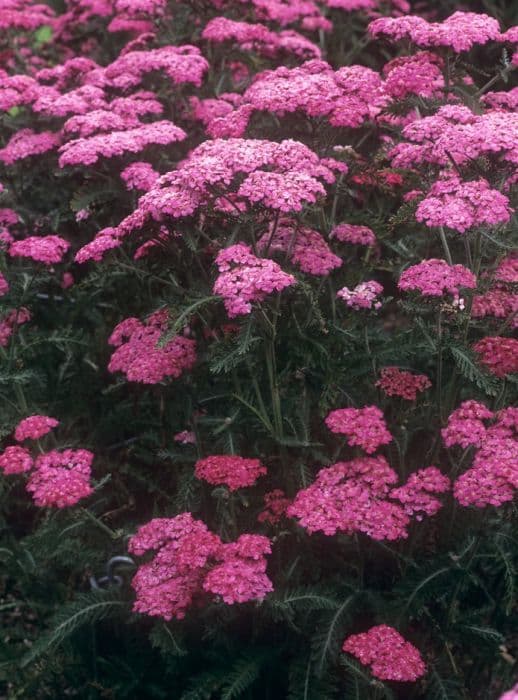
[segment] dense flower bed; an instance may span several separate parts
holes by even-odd
[[[518,176],[518,15],[507,3],[410,2],[406,0],[79,0],[0,0],[0,391],[3,408],[0,436],[1,609],[0,694],[4,697],[246,699],[410,698],[483,700],[514,697],[518,654],[516,494],[518,487],[518,257],[516,215]]]

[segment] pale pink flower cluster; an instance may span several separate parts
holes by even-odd
[[[283,490],[279,489],[275,489],[264,494],[264,510],[260,512],[257,518],[258,522],[264,523],[265,522],[273,525],[278,523],[285,514],[291,502],[286,496]]]
[[[32,236],[21,240],[17,240],[11,243],[8,252],[11,257],[18,257],[29,258],[37,262],[41,262],[46,265],[50,265],[61,262],[65,253],[70,248],[70,243],[57,235],[50,235],[46,236]]]
[[[61,508],[74,505],[80,500],[90,495],[93,491],[90,482],[92,461],[94,456],[90,451],[83,449],[67,449],[62,452],[55,450],[38,456],[34,463],[34,469],[29,478],[26,488],[32,495],[36,505],[42,507],[54,507]]]
[[[500,319],[513,318],[511,324],[514,329],[518,324],[518,294],[502,289],[495,288],[488,291],[481,295],[477,295],[473,298],[471,312],[473,318],[485,318],[489,316]]]
[[[213,485],[225,485],[232,491],[254,485],[259,477],[267,473],[266,467],[257,459],[244,458],[237,455],[212,455],[198,460],[195,465],[195,476],[199,479],[204,480]]]
[[[148,384],[154,384],[163,380],[167,377],[178,378],[186,371],[192,369],[196,360],[196,343],[193,339],[178,335],[169,340],[161,347],[158,343],[168,328],[168,315],[167,310],[159,310],[147,318],[143,324],[138,318],[127,318],[116,326],[109,339],[109,344],[117,347],[110,359],[108,370],[112,372],[122,371],[128,380]]]
[[[173,618],[184,619],[188,607],[205,592],[219,596],[228,604],[263,599],[273,588],[266,574],[266,562],[265,555],[271,553],[271,544],[265,536],[244,534],[234,543],[224,544],[217,535],[209,531],[204,522],[194,519],[190,513],[183,513],[171,519],[163,518],[154,519],[139,529],[129,542],[129,552],[140,556],[150,551],[157,552],[151,561],[140,566],[132,582],[137,596],[134,606],[135,611],[169,620]]]
[[[322,56],[319,47],[298,32],[291,30],[285,30],[278,33],[272,31],[264,25],[232,20],[225,17],[217,17],[210,20],[202,32],[202,37],[207,40],[216,43],[232,42],[238,45],[243,51],[255,51],[262,55],[269,57],[274,57],[280,54],[291,54],[306,59],[318,59]]]
[[[260,238],[257,245],[260,251],[280,251],[286,253],[293,264],[297,265],[303,272],[314,275],[324,276],[342,265],[342,259],[333,253],[320,233],[309,227],[300,225],[294,220],[287,217],[279,221],[277,227],[272,223],[269,231]]]
[[[89,83],[103,87],[108,86],[125,89],[139,85],[147,74],[157,71],[165,73],[172,83],[176,85],[188,83],[200,88],[204,74],[208,68],[208,63],[198,48],[189,45],[179,46],[166,45],[155,49],[123,52],[117,59],[106,67],[91,71],[87,77]]]
[[[443,166],[449,166],[452,160],[459,166],[483,155],[490,156],[496,163],[500,162],[504,165],[515,166],[518,161],[518,114],[494,110],[478,115],[463,105],[444,105],[434,115],[412,119],[403,128],[402,135],[406,140],[398,144],[388,153],[394,167],[411,167],[424,163],[431,163]]]
[[[492,189],[485,179],[466,182],[455,176],[436,181],[425,198],[419,204],[416,211],[416,219],[430,227],[445,227],[463,233],[472,228],[484,225],[494,225],[509,222],[512,210],[507,197],[497,190]]]
[[[351,635],[344,641],[343,650],[353,655],[364,665],[370,666],[372,675],[381,680],[398,681],[415,681],[425,675],[426,667],[419,651],[416,647],[406,640],[392,627],[385,625],[379,625],[371,628],[365,633]]]
[[[329,234],[331,238],[335,238],[341,242],[345,242],[356,245],[372,246],[376,244],[376,237],[371,228],[363,225],[357,225],[345,223],[340,223],[333,228]]]
[[[331,8],[341,9],[348,12],[376,10],[380,0],[326,0],[326,5]]]
[[[375,280],[369,280],[359,284],[352,290],[345,286],[337,292],[337,297],[346,302],[347,306],[355,310],[368,309],[378,309],[382,306],[382,302],[378,298],[383,291],[383,286]]]
[[[518,340],[510,337],[495,336],[493,337],[486,337],[477,342],[472,348],[479,356],[479,360],[485,365],[489,372],[498,377],[504,377],[509,374],[518,373]]]
[[[31,312],[25,307],[21,307],[8,313],[0,322],[0,347],[6,347],[13,333],[15,328],[31,320],[32,316]]]
[[[283,291],[283,289],[296,283],[295,277],[283,271],[277,263],[269,259],[256,257],[251,252],[250,247],[244,244],[236,244],[220,251],[216,259],[216,263],[220,272],[213,289],[214,293],[223,297],[226,309],[230,318],[251,313],[252,309],[252,303],[263,301],[270,293]]]
[[[150,190],[160,176],[150,163],[144,162],[134,162],[122,170],[120,174],[128,190],[139,190],[144,192]]]
[[[472,505],[480,508],[488,505],[499,506],[512,500],[518,488],[518,409],[513,407],[503,409],[494,414],[482,404],[471,401],[462,404],[449,418],[447,427],[442,431],[444,441],[447,446],[456,444],[463,447],[474,446],[475,452],[471,467],[458,478],[454,484],[454,496],[464,506]],[[484,421],[495,421],[487,427]]]
[[[418,46],[423,47],[448,47],[457,53],[468,51],[475,45],[482,45],[492,40],[500,41],[500,28],[497,20],[485,14],[457,11],[442,22],[430,22],[419,16],[411,15],[394,18],[386,17],[375,19],[368,27],[369,33],[374,37],[385,36],[397,40],[408,39]]]
[[[105,134],[98,134],[85,138],[74,139],[63,145],[60,149],[59,166],[63,167],[70,165],[91,165],[97,162],[100,157],[109,158],[122,155],[126,153],[138,153],[150,145],[165,145],[184,140],[187,135],[185,131],[171,122],[163,120],[122,131],[116,131]]]
[[[19,422],[15,429],[14,437],[19,442],[29,439],[36,440],[47,434],[53,429],[59,425],[59,421],[51,417],[43,415],[32,415]]]
[[[375,385],[381,389],[388,397],[396,396],[409,401],[416,401],[418,394],[431,387],[431,383],[428,377],[423,374],[414,374],[410,372],[402,370],[394,366],[387,366],[382,369],[380,373],[380,378]]]
[[[459,300],[460,288],[474,289],[477,283],[475,275],[467,268],[460,264],[450,265],[444,260],[432,258],[412,266],[402,272],[397,286],[404,291],[416,291],[427,297],[441,297],[447,294],[451,294],[455,300]]]
[[[375,405],[358,408],[352,408],[338,409],[330,412],[324,421],[331,432],[346,435],[349,446],[359,446],[369,454],[374,453],[380,446],[390,443],[393,438],[387,428],[382,411]]]
[[[401,99],[413,94],[425,98],[431,98],[440,95],[445,83],[441,68],[442,61],[430,52],[419,52],[411,56],[398,57],[384,65],[383,72],[385,80],[383,89],[394,99]]]
[[[55,149],[60,144],[60,139],[58,134],[48,131],[37,133],[27,128],[18,130],[10,139],[4,148],[0,149],[0,160],[6,165],[11,165],[16,162],[27,158],[34,155],[39,155]]]
[[[291,69],[283,66],[272,71],[265,71],[259,75],[243,95],[241,104],[234,113],[216,119],[208,126],[208,131],[211,136],[243,136],[253,111],[269,112],[281,116],[299,111],[310,117],[320,118],[325,117],[332,126],[358,127],[366,121],[374,119],[390,99],[384,90],[383,83],[378,73],[366,67],[358,65],[346,66],[334,71],[325,61],[311,60],[299,67]]]
[[[319,471],[313,484],[297,493],[287,512],[290,517],[297,518],[302,526],[310,533],[319,531],[329,536],[340,532],[350,534],[361,532],[376,540],[395,540],[407,538],[411,515],[415,515],[417,520],[422,520],[423,515],[433,515],[441,508],[441,502],[431,494],[449,491],[449,480],[433,466],[411,475],[406,484],[397,488],[391,488],[398,480],[398,476],[383,456],[373,457],[364,457],[345,462],[338,462]]]
[[[228,213],[242,212],[249,205],[248,194],[255,199],[258,195],[248,179],[260,170],[264,175],[260,197],[263,204],[269,203],[278,210],[285,210],[290,202],[299,209],[303,201],[313,201],[316,193],[321,193],[320,179],[330,184],[336,179],[333,170],[344,170],[344,165],[332,159],[321,159],[304,144],[291,140],[278,142],[256,139],[216,139],[204,142],[194,149],[186,159],[180,163],[177,169],[161,176],[150,190],[140,197],[137,209],[114,228],[105,229],[98,234],[100,241],[95,240],[79,251],[76,260],[101,259],[103,251],[120,245],[120,239],[136,229],[142,228],[148,220],[160,221],[166,217],[180,218],[190,216],[203,206],[214,204]],[[283,176],[277,179],[272,176],[277,174]]]
[[[33,466],[33,459],[28,449],[20,446],[8,446],[0,456],[0,468],[5,475],[10,475],[24,473],[30,471]]]

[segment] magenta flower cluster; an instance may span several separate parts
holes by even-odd
[[[363,408],[347,408],[335,410],[329,413],[325,420],[326,426],[334,433],[345,435],[350,446],[360,446],[368,455],[376,452],[378,448],[391,442],[393,438],[387,428],[382,411],[376,406],[367,406]]]
[[[253,486],[259,477],[266,474],[267,470],[258,459],[245,458],[237,455],[212,455],[198,460],[195,465],[195,476],[199,479],[206,481],[211,484],[218,485],[226,485],[231,492],[241,488]]]

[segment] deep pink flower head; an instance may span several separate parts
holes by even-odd
[[[14,435],[16,441],[21,442],[27,439],[31,439],[35,440],[49,433],[54,428],[59,425],[59,421],[51,417],[40,415],[34,415],[24,419],[17,424]]]
[[[350,446],[358,445],[369,454],[374,453],[380,446],[390,443],[393,438],[388,430],[381,410],[376,406],[367,406],[363,408],[348,408],[335,410],[329,413],[325,420],[326,425],[332,432],[345,435]]]
[[[370,628],[367,632],[350,636],[344,641],[343,650],[355,656],[362,664],[371,666],[372,675],[381,680],[402,681],[415,681],[426,674],[426,668],[422,658],[417,648],[407,641],[392,627],[385,625],[380,625]]]
[[[447,447],[458,445],[465,449],[472,445],[480,447],[486,436],[486,427],[483,421],[493,418],[494,414],[482,403],[472,400],[468,400],[463,402],[460,406],[451,413],[448,419],[447,425],[441,432],[444,442]]]
[[[5,316],[0,322],[0,347],[6,347],[15,327],[19,326],[29,321],[32,317],[31,312],[25,307],[20,307],[19,309],[15,309]]]
[[[0,274],[0,296],[2,296],[6,294],[9,290],[9,284],[1,272]]]
[[[459,291],[462,287],[471,289],[476,287],[476,277],[469,269],[459,264],[449,265],[445,260],[437,259],[428,259],[403,271],[398,282],[398,287],[404,291],[419,291],[423,296],[438,297],[451,293],[455,301],[459,299]]]
[[[447,427],[443,432],[443,437],[446,444],[451,443],[465,445],[474,445],[476,449],[471,467],[458,478],[454,485],[454,497],[464,506],[484,507],[488,505],[499,506],[513,499],[518,488],[518,409],[514,407],[505,408],[493,415],[484,405],[471,402],[466,402],[450,416]],[[462,420],[456,416],[460,411],[480,416],[480,418],[466,418]],[[489,426],[483,424],[482,420],[489,421],[492,417],[495,421]],[[475,405],[466,407],[470,403]]]
[[[0,456],[0,469],[7,475],[23,473],[30,471],[33,465],[33,460],[29,451],[25,448],[18,446],[8,446]]]
[[[19,129],[10,139],[6,146],[0,150],[0,160],[6,165],[11,165],[16,162],[35,155],[39,155],[52,150],[56,148],[60,140],[58,135],[48,131],[36,133],[30,129]]]
[[[505,377],[506,375],[518,372],[518,339],[497,336],[495,337],[486,337],[477,342],[472,348],[479,356],[481,362],[487,367],[488,371],[498,377]]]
[[[444,85],[444,80],[441,68],[441,60],[431,53],[422,51],[410,56],[399,57],[391,61],[384,66],[383,71],[385,78],[384,88],[389,95],[396,99],[401,99],[411,94],[426,98],[430,98],[439,95]]]
[[[37,262],[41,262],[47,265],[61,262],[65,253],[70,248],[70,243],[57,235],[50,235],[48,236],[34,236],[19,240],[14,241],[10,246],[8,252],[11,257],[22,257],[29,258]]]
[[[382,456],[360,458],[345,462],[339,462],[320,470],[314,483],[298,492],[287,510],[287,515],[298,519],[303,527],[310,533],[320,531],[327,535],[333,535],[338,532],[349,534],[361,532],[376,540],[395,540],[407,538],[411,515],[420,521],[424,515],[434,515],[442,504],[433,494],[442,493],[449,489],[449,480],[434,467],[421,470],[411,475],[405,485],[392,489],[399,477]]]
[[[128,190],[133,190],[148,191],[155,183],[159,176],[159,173],[154,169],[150,163],[144,162],[135,162],[125,168],[121,173],[121,178],[124,182]]]
[[[252,303],[262,301],[270,294],[283,289],[296,283],[295,278],[282,270],[278,264],[272,260],[265,258],[259,258],[253,255],[249,246],[242,244],[236,244],[219,252],[215,262],[221,272],[214,285],[214,293],[222,296],[230,318],[251,313]]]
[[[195,596],[199,597],[205,592],[218,595],[228,604],[263,598],[273,587],[265,573],[266,565],[265,555],[272,551],[268,538],[257,535],[242,535],[235,543],[223,544],[219,537],[210,531],[202,521],[195,520],[190,513],[183,513],[171,519],[157,518],[142,526],[129,542],[129,551],[139,556],[151,550],[157,552],[152,560],[140,566],[132,582],[137,596],[134,606],[135,611],[161,617],[167,620],[184,617]]]
[[[350,224],[346,223],[341,223],[334,227],[329,234],[331,238],[335,238],[339,241],[357,245],[371,246],[376,244],[376,237],[373,231],[368,226]]]
[[[218,485],[224,484],[232,491],[242,488],[254,485],[259,477],[266,474],[267,470],[258,459],[250,459],[235,455],[214,455],[198,460],[195,465],[195,476],[199,479],[204,480],[211,484]]]
[[[196,359],[196,344],[194,340],[178,335],[169,340],[161,348],[159,341],[167,330],[168,326],[168,315],[167,310],[159,310],[147,318],[144,324],[135,318],[128,318],[117,325],[109,339],[109,343],[117,347],[110,360],[108,367],[110,372],[122,371],[128,380],[148,384],[155,384],[168,377],[179,378],[184,371],[189,370],[194,366]]]
[[[509,222],[512,211],[508,198],[497,190],[491,188],[488,182],[483,179],[467,182],[461,181],[458,177],[454,176],[434,183],[426,197],[421,201],[416,210],[416,219],[430,227],[439,227],[443,226],[464,234],[468,229],[485,225],[494,225]]]
[[[40,507],[54,507],[61,508],[74,505],[80,500],[90,495],[93,491],[90,482],[92,461],[94,456],[90,451],[82,449],[67,449],[62,452],[55,450],[37,457],[34,469],[25,488],[32,494],[35,504]]]
[[[410,401],[415,401],[418,394],[431,387],[431,383],[428,377],[422,374],[414,374],[410,372],[401,370],[399,368],[390,366],[382,369],[380,374],[380,378],[375,385],[379,387],[387,396],[397,396]]]

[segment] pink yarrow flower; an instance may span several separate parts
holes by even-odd
[[[379,387],[387,396],[397,396],[409,401],[416,401],[418,394],[431,387],[431,383],[428,377],[422,374],[414,374],[392,366],[390,367],[384,367],[381,371],[380,378],[375,385]]]
[[[204,480],[211,484],[218,485],[225,485],[232,491],[242,488],[254,485],[259,477],[266,474],[267,470],[258,459],[250,459],[235,455],[212,455],[197,461],[195,465],[195,476],[199,479]]]
[[[390,443],[393,438],[388,430],[381,410],[376,406],[367,406],[363,408],[352,408],[338,409],[329,413],[325,420],[326,426],[334,433],[346,435],[348,444],[352,446],[358,445],[369,454],[374,453],[380,446]]]
[[[69,248],[71,243],[56,235],[51,235],[47,236],[34,236],[19,240],[14,241],[10,246],[8,252],[11,257],[22,257],[29,258],[35,261],[50,265],[61,262],[65,253]]]
[[[417,648],[407,641],[392,627],[385,625],[381,625],[370,628],[367,632],[350,636],[344,641],[343,650],[353,655],[364,665],[370,666],[373,676],[381,680],[400,681],[415,681],[426,674],[426,667]]]
[[[359,284],[352,290],[345,286],[337,292],[337,297],[346,302],[347,306],[354,310],[369,309],[378,309],[382,306],[382,302],[377,298],[383,291],[383,286],[375,280],[370,280]]]
[[[90,482],[92,461],[94,456],[90,451],[82,449],[67,449],[62,452],[55,450],[37,457],[34,466],[35,468],[30,477],[26,487],[27,491],[31,493],[35,504],[40,507],[53,507],[62,508],[74,505],[80,500],[90,495],[93,491]]]
[[[43,415],[32,415],[19,422],[15,429],[14,436],[18,443],[28,439],[36,440],[47,434],[53,429],[59,425],[59,421],[51,417]]]
[[[33,465],[33,460],[29,451],[25,448],[18,446],[8,446],[0,456],[0,467],[6,476],[7,475],[18,474],[30,471]]]

